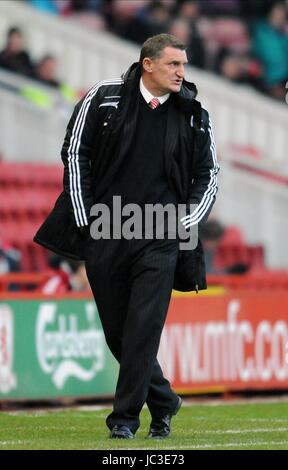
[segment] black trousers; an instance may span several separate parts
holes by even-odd
[[[88,279],[96,302],[108,346],[120,365],[113,410],[106,420],[107,425],[111,430],[115,424],[125,424],[135,433],[140,425],[139,414],[146,401],[152,416],[162,416],[174,410],[177,404],[177,395],[172,390],[169,383],[164,377],[160,366],[156,358],[162,331],[165,321],[171,296],[177,259],[179,242],[175,240],[114,240],[94,240],[89,236],[85,253],[85,262]]]

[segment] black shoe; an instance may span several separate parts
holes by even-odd
[[[160,439],[168,437],[171,431],[171,420],[173,416],[177,414],[182,404],[182,400],[179,396],[177,405],[175,409],[172,413],[159,417],[152,418],[152,419],[148,435],[147,437],[150,438]]]
[[[130,439],[134,439],[134,435],[132,431],[127,426],[123,425],[115,425],[112,430],[110,436],[110,438]]]

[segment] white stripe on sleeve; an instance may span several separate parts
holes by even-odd
[[[86,117],[92,100],[102,85],[115,85],[124,83],[122,79],[116,79],[114,80],[105,80],[98,83],[93,87],[87,95],[82,104],[74,124],[68,150],[68,165],[69,171],[70,193],[77,226],[81,227],[82,226],[88,225],[88,222],[86,214],[82,195],[80,175],[79,158],[79,150],[81,143],[81,139]]]

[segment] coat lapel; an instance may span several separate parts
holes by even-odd
[[[165,172],[169,180],[170,175],[173,158],[173,155],[175,151],[179,135],[179,111],[174,105],[173,100],[169,106],[168,110],[167,123],[166,135],[164,153],[164,160]]]

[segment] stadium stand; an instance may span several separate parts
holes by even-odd
[[[287,206],[286,180],[288,175],[286,156],[287,140],[287,111],[283,104],[262,96],[251,88],[228,82],[210,73],[192,67],[187,70],[187,78],[199,85],[199,98],[210,111],[216,137],[221,170],[219,177],[221,189],[215,215],[228,228],[231,224],[237,227],[244,233],[249,247],[256,247],[253,252],[244,252],[242,247],[232,255],[232,248],[221,247],[219,269],[232,260],[241,262],[253,258],[252,265],[263,265],[264,254],[261,247],[265,245],[265,265],[274,268],[285,268],[287,263],[285,210]],[[59,75],[76,88],[85,90],[103,78],[119,76],[138,55],[138,47],[115,36],[117,32],[107,20],[107,32],[92,30],[74,21],[73,10],[65,12],[65,16],[43,14],[21,2],[3,0],[0,4],[0,34],[4,42],[7,31],[12,24],[33,24],[29,31],[24,29],[28,50],[36,61],[49,52],[58,58],[60,66]],[[36,163],[35,172],[39,161],[52,164],[59,163],[59,154],[71,107],[64,107],[57,90],[45,88],[49,96],[45,99],[31,90],[31,81],[0,71],[0,94],[1,100],[0,119],[3,124],[0,129],[0,152],[9,163],[28,161]],[[215,50],[231,44],[238,54],[247,49],[249,38],[246,21],[249,15],[258,18],[261,12],[252,6],[244,15],[242,11],[221,9],[221,17],[215,13],[220,4],[216,1],[209,11],[201,11],[199,22],[199,32],[217,46]],[[9,208],[14,202],[13,214],[21,220],[25,237],[29,237],[29,230],[19,214],[23,206],[36,227],[40,212],[43,217],[56,194],[50,186],[47,196],[39,190],[37,203],[30,193],[21,194],[21,198],[16,198],[10,188],[8,198],[1,206],[6,221],[11,220]],[[98,12],[107,18],[117,12],[117,18],[130,19],[140,14],[140,2],[132,2],[110,2],[113,8],[108,11],[107,2],[98,2]],[[29,167],[15,171],[15,184],[19,190],[24,183],[18,175],[21,170],[34,188]],[[3,166],[2,190],[5,185],[5,170]],[[163,2],[170,8],[174,2]],[[30,266],[26,255],[24,265]],[[125,3],[129,14],[124,15]],[[142,1],[141,8],[149,3]],[[74,2],[66,2],[71,8]],[[257,212],[257,225],[254,219]]]

